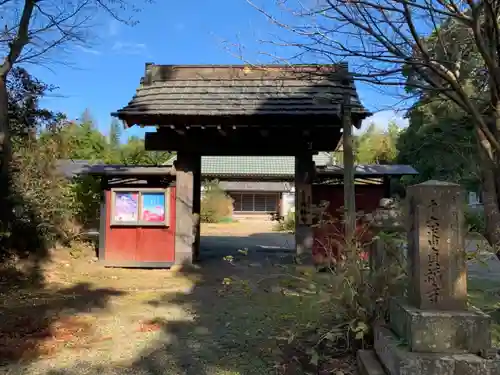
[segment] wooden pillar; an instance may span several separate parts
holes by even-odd
[[[391,198],[391,178],[387,176],[386,176],[384,177],[383,178],[384,196],[384,198]]]
[[[342,136],[343,142],[344,185],[344,202],[345,240],[348,247],[349,251],[354,251],[355,246],[354,245],[356,229],[356,209],[355,186],[355,168],[353,135],[352,134],[351,109],[350,101],[351,97],[351,93],[347,90],[344,94],[342,109],[342,114],[343,132]],[[347,78],[342,83],[345,87],[350,85],[349,79]]]
[[[191,265],[198,255],[199,241],[199,218],[200,204],[199,200],[200,196],[200,174],[201,156],[196,154],[179,152],[175,163],[176,175],[176,217],[175,240],[175,263],[181,265]]]
[[[100,190],[101,188],[100,197],[101,198],[100,205],[99,233],[98,240],[98,252],[97,256],[100,261],[104,261],[105,259],[106,240],[107,222],[107,209],[112,203],[108,201],[107,197],[108,181],[106,176],[102,176],[100,180]]]
[[[311,154],[303,154],[295,156],[295,226],[296,256],[298,261],[302,263],[312,261],[312,251],[314,239],[313,235],[312,200],[312,185],[315,169],[315,165]]]
[[[197,261],[199,260],[200,252],[200,224],[201,202],[201,156],[198,155],[195,157],[193,177],[194,178],[193,205],[193,213],[196,217],[195,239],[194,254],[194,260]]]

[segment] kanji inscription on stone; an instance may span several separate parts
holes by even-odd
[[[429,215],[426,222],[428,250],[427,255],[427,268],[425,271],[425,278],[424,280],[427,285],[427,297],[432,304],[437,304],[439,300],[442,287],[442,276],[440,254],[439,248],[440,244],[440,222],[437,216],[437,211],[438,205],[435,199],[431,199],[427,206],[427,208]]]
[[[463,219],[463,192],[460,186],[455,184],[437,181],[428,181],[421,184],[415,185],[408,188],[408,198],[410,203],[408,241],[408,256],[410,275],[409,298],[414,306],[421,309],[440,310],[466,310],[467,302],[466,269],[466,259],[464,246]]]

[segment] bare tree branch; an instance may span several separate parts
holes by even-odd
[[[71,46],[84,45],[92,39],[92,21],[96,20],[98,15],[104,13],[121,22],[131,24],[137,22],[131,17],[124,18],[128,14],[132,15],[139,10],[131,0],[0,0],[0,47],[0,219],[0,225],[7,223],[10,210],[8,201],[9,193],[9,165],[11,158],[10,130],[7,83],[9,74],[16,64],[22,63],[29,64],[42,64],[50,59],[51,54]]]
[[[29,39],[29,26],[31,17],[32,17],[35,5],[35,0],[25,0],[23,9],[19,24],[18,30],[13,40],[9,44],[10,49],[1,66],[0,67],[0,75],[3,79],[7,78],[4,76],[12,69],[13,65],[17,60],[21,54],[24,46],[28,43]]]
[[[348,61],[354,77],[358,80],[378,85],[406,87],[424,94],[438,95],[455,103],[473,118],[481,134],[494,149],[500,151],[500,142],[489,124],[489,115],[485,111],[485,91],[494,92],[500,83],[499,62],[498,23],[498,0],[488,2],[468,0],[429,0],[421,1],[399,0],[321,0],[308,6],[300,0],[286,1],[286,9],[278,2],[279,12],[267,11],[252,0],[246,0],[251,6],[265,16],[275,25],[288,32],[288,41],[279,42],[280,47],[286,46],[302,51],[302,56],[311,59],[325,58],[332,62]],[[470,55],[480,56],[483,61],[483,69],[492,77],[498,77],[498,82],[479,83],[477,92],[471,93],[469,86],[473,73],[470,66]],[[288,10],[288,16],[277,16]],[[274,40],[270,44],[278,45]]]
[[[492,228],[500,228],[500,0],[282,0],[278,0],[274,9],[268,10],[254,0],[246,0],[252,7],[262,14],[281,31],[280,38],[267,41],[267,47],[290,47],[290,58],[308,60],[312,62],[326,61],[334,63],[348,62],[352,76],[357,80],[382,87],[400,87],[405,89],[407,97],[413,96],[423,100],[433,99],[457,105],[457,110],[464,113],[464,120],[473,125],[480,161],[479,169],[484,195],[488,202],[485,206],[488,226]],[[494,245],[500,245],[500,229],[490,232],[490,241]],[[500,246],[497,253],[500,259]]]

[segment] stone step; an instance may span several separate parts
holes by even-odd
[[[404,342],[395,336],[388,328],[378,324],[374,329],[374,344],[375,350],[383,366],[390,375],[421,375],[454,375],[454,359],[449,355],[443,355],[432,353],[419,354],[421,353],[410,352]],[[409,372],[410,368],[416,371],[422,368],[422,372]]]
[[[374,329],[375,340],[374,345],[376,353],[383,367],[389,375],[500,375],[500,362],[498,359],[488,360],[472,354],[424,353],[410,352],[408,346],[395,335],[388,327],[380,325],[376,325]]]
[[[359,375],[387,375],[383,368],[374,350],[359,350],[357,353],[357,363]]]
[[[421,310],[411,306],[404,300],[396,298],[390,300],[390,328],[399,336],[405,339],[410,351],[437,353],[466,353],[477,354],[491,348],[491,317],[477,309],[471,308],[467,311],[437,311]]]

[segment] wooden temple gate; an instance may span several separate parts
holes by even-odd
[[[311,195],[315,169],[312,156],[320,151],[333,151],[341,138],[342,114],[348,112],[352,124],[359,128],[363,119],[370,115],[360,102],[352,79],[349,74],[347,65],[237,66],[179,66],[146,64],[145,75],[142,79],[135,95],[128,105],[112,114],[129,126],[156,126],[158,131],[146,133],[145,143],[147,150],[176,152],[175,174],[176,178],[175,264],[189,264],[196,260],[199,250],[199,226],[201,175],[201,155],[295,156],[296,222],[296,244],[298,257],[312,255],[313,237],[311,207],[313,200]],[[344,107],[348,96],[349,110]]]

